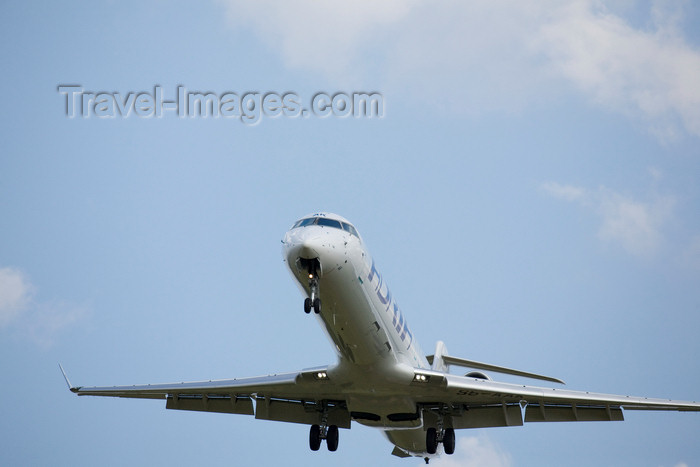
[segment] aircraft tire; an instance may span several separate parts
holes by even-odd
[[[339,441],[339,431],[337,425],[330,425],[328,429],[326,441],[328,450],[332,452],[336,451],[338,447]]]
[[[312,303],[310,298],[306,298],[304,301],[304,309],[305,313],[309,314],[311,310],[312,307]]]
[[[426,449],[429,454],[435,454],[437,450],[438,443],[437,438],[437,432],[435,428],[428,428],[426,435]]]
[[[455,434],[453,428],[447,428],[444,433],[443,440],[444,453],[450,455],[454,453],[455,449]]]
[[[320,314],[321,312],[321,301],[319,298],[315,298],[313,302],[313,307],[316,314]]]
[[[313,425],[310,427],[309,442],[309,446],[312,451],[318,451],[320,447],[321,443],[321,433],[319,425]]]

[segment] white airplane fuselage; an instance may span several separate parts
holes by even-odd
[[[397,391],[397,386],[409,386],[415,375],[415,368],[429,369],[430,367],[391,292],[359,236],[342,229],[319,225],[294,227],[286,233],[283,242],[283,255],[289,269],[306,296],[311,296],[309,262],[317,260],[318,294],[322,304],[320,313],[314,313],[332,342],[339,356],[338,363],[328,370],[329,376],[344,385],[347,398],[348,409],[358,423],[385,429],[391,441],[413,452],[425,450],[425,434],[420,416],[410,421],[410,414],[417,413],[416,400]],[[331,214],[312,214],[343,222],[347,222],[344,218]],[[407,414],[403,418],[395,414]]]

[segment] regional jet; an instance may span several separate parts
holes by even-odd
[[[393,445],[393,455],[400,457],[421,457],[427,462],[436,455],[455,453],[455,429],[509,426],[520,426],[527,422],[595,421],[622,421],[624,410],[700,411],[700,403],[592,393],[493,381],[484,371],[564,384],[556,378],[455,357],[449,354],[443,342],[438,342],[434,354],[425,356],[403,314],[356,228],[346,219],[338,215],[320,212],[308,215],[295,222],[283,239],[283,259],[304,294],[303,310],[306,314],[314,316],[334,345],[338,360],[333,364],[273,375],[212,381],[105,387],[74,387],[63,372],[70,391],[80,396],[105,396],[165,400],[167,409],[214,412],[252,415],[257,419],[296,423],[309,426],[309,447],[316,452],[325,440],[328,451],[337,451],[340,429],[350,429],[353,422],[380,429]],[[454,367],[470,369],[464,376],[449,372]]]

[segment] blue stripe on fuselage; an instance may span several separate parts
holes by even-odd
[[[395,327],[396,332],[401,341],[405,341],[407,337],[409,338],[407,350],[411,347],[413,337],[399,307],[393,298],[390,290],[387,285],[383,283],[382,277],[375,265],[374,260],[372,260],[370,271],[367,277],[368,283],[372,283],[376,276],[377,282],[375,286],[375,291],[381,303],[387,305],[385,311],[388,312],[393,308],[393,319],[392,323]],[[386,293],[382,294],[382,285],[386,289]]]

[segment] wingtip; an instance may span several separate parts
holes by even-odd
[[[78,393],[79,388],[73,387],[70,382],[64,369],[60,363],[59,362],[59,367],[62,373],[69,390],[74,393]]]

